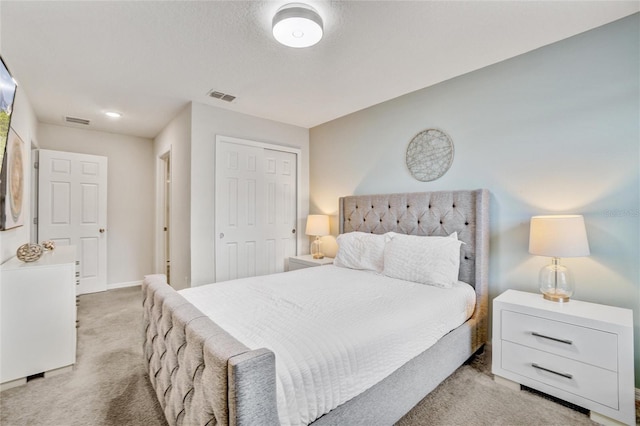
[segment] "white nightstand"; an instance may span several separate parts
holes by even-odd
[[[333,263],[334,258],[325,257],[322,259],[315,259],[310,255],[301,255],[297,256],[289,257],[289,266],[288,271],[305,268],[312,267],[329,265]]]
[[[615,424],[619,422],[631,425],[635,423],[633,345],[633,317],[632,310],[572,300],[566,303],[560,303],[544,300],[541,294],[508,290],[493,300],[492,369],[496,382],[519,388],[521,384],[591,410],[591,419],[602,424]]]

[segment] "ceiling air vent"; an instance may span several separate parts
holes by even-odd
[[[209,92],[209,96],[213,98],[219,99],[228,102],[232,102],[236,97],[232,95],[223,93],[221,92],[213,90]]]
[[[67,116],[66,115],[65,120],[66,122],[75,124],[88,125],[90,124],[90,120],[86,119],[79,118]]]

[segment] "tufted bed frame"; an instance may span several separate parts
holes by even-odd
[[[359,231],[380,234],[390,231],[414,235],[448,235],[455,231],[463,242],[459,278],[475,287],[477,296],[476,307],[472,317],[462,325],[446,335],[430,348],[405,364],[391,375],[371,388],[316,420],[312,425],[392,425],[484,345],[487,339],[488,315],[489,194],[487,190],[474,190],[356,196],[340,198],[339,228],[341,233]],[[167,284],[164,275],[145,276],[142,288],[143,293],[144,355],[150,380],[169,425],[278,425],[276,394],[275,354],[266,348],[250,350],[204,315]]]

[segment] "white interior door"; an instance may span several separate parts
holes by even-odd
[[[216,145],[215,248],[215,269],[216,281],[221,281],[284,271],[284,264],[287,257],[296,253],[297,192],[297,153],[267,148],[258,143],[245,143],[218,138]]]
[[[284,260],[290,256],[296,255],[296,225],[297,211],[296,206],[297,202],[296,189],[296,155],[290,152],[286,152],[269,149],[263,149],[263,161],[265,166],[264,175],[264,192],[265,200],[263,224],[264,228],[265,257],[266,263],[264,273],[269,274],[284,271]]]
[[[46,150],[40,150],[39,157],[38,234],[40,241],[53,240],[58,245],[75,245],[79,270],[78,294],[106,291],[107,253],[107,157]]]

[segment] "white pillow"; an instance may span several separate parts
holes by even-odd
[[[384,266],[383,271],[384,275],[394,278],[445,288],[451,288],[458,280],[460,261],[460,248],[463,243],[457,239],[457,232],[447,237],[416,236],[393,233],[388,233],[384,253]]]
[[[337,266],[361,270],[369,270],[381,273],[383,269],[385,245],[386,240],[384,235],[373,234],[361,232],[350,232],[341,234],[337,238],[338,250],[333,264]]]

